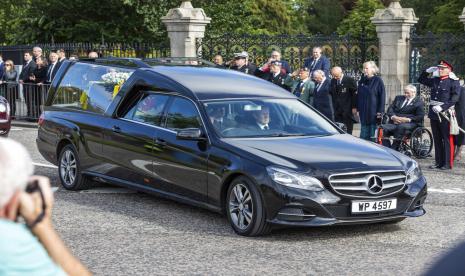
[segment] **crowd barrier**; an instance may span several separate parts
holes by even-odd
[[[4,82],[0,84],[0,95],[7,99],[10,105],[11,112],[11,116],[16,119],[37,120],[42,112],[43,105],[47,97],[50,84],[43,84],[27,83],[21,84],[17,82]]]

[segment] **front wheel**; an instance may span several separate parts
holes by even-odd
[[[231,184],[227,192],[226,209],[228,219],[232,227],[237,234],[245,236],[257,236],[265,234],[270,231],[270,226],[266,221],[266,215],[262,199],[256,186],[246,177],[237,177]]]
[[[78,156],[76,151],[73,145],[69,144],[64,147],[61,151],[59,159],[58,169],[60,180],[64,188],[71,190],[80,190],[89,188],[89,181],[86,177],[81,174],[80,168],[80,164]]]

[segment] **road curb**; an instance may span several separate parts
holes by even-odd
[[[32,122],[22,121],[13,120],[12,122],[11,120],[11,126],[17,127],[28,128],[38,128],[38,124],[36,122]]]

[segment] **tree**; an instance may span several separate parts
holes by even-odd
[[[434,33],[463,33],[464,29],[463,23],[458,20],[458,16],[461,15],[463,7],[465,6],[465,0],[452,0],[434,8],[434,12],[428,20],[426,24],[426,29]]]
[[[345,15],[345,11],[342,5],[340,0],[314,0],[310,1],[307,9],[308,16],[307,23],[308,28],[308,32],[314,34],[319,33],[328,35],[334,33],[343,19]]]
[[[372,23],[370,19],[375,13],[376,9],[380,9],[384,8],[383,4],[378,0],[358,0],[355,5],[355,7],[348,16],[342,21],[341,25],[337,29],[338,34],[346,34],[350,33],[351,35],[358,36],[364,34],[368,37],[376,37],[376,32],[375,27]]]

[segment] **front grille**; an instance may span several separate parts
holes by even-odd
[[[329,177],[329,182],[333,190],[337,193],[344,196],[362,198],[375,198],[393,194],[403,189],[405,185],[406,176],[404,171],[369,171],[365,172],[346,173],[338,174],[334,174]],[[369,189],[369,182],[370,178],[376,178],[378,182],[382,180],[382,189]]]

